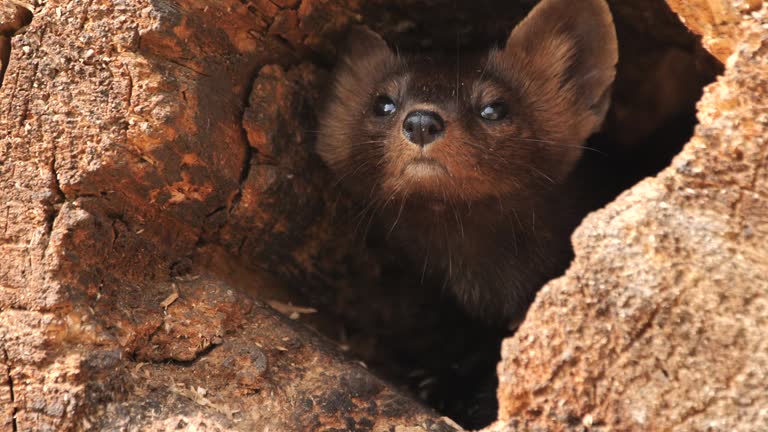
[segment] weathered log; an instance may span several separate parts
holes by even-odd
[[[169,3],[92,1],[88,2],[49,2],[39,8],[28,32],[14,38],[9,71],[0,90],[2,225],[0,287],[3,359],[7,380],[3,398],[7,430],[201,428],[254,430],[347,429],[354,427],[383,430],[399,425],[434,430],[454,429],[432,412],[396,392],[359,366],[333,353],[336,349],[214,278],[185,283],[173,278],[189,273],[195,252],[213,239],[255,261],[293,273],[301,261],[317,268],[334,257],[315,257],[335,231],[325,230],[332,206],[320,205],[323,195],[304,147],[306,133],[298,121],[311,100],[302,87],[320,75],[317,68],[299,64],[302,50],[321,53],[330,47],[330,36],[355,14],[350,6],[316,2],[189,2]],[[285,203],[291,196],[314,202]],[[300,208],[305,214],[283,215]],[[254,279],[242,285],[258,286]]]

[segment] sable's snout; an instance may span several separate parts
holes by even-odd
[[[423,147],[435,141],[443,134],[445,129],[443,120],[438,113],[427,111],[415,111],[408,114],[403,123],[403,134],[409,141]]]

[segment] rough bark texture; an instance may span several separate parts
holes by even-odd
[[[298,430],[451,431],[459,428],[376,378],[307,327],[279,315],[254,298],[270,301],[331,334],[345,305],[372,303],[373,312],[348,312],[379,327],[379,304],[349,293],[362,269],[376,274],[378,261],[356,246],[351,228],[337,221],[348,210],[311,152],[313,115],[344,27],[362,18],[406,44],[451,46],[459,22],[476,22],[460,36],[483,42],[498,37],[530,7],[530,2],[481,2],[458,15],[446,6],[454,1],[263,0],[85,1],[50,0],[36,4],[0,8],[0,60],[5,73],[0,94],[0,360],[7,379],[0,380],[1,421],[5,430]],[[500,391],[502,430],[524,425],[555,430],[603,425],[617,428],[760,429],[765,423],[766,333],[765,239],[768,234],[765,169],[766,55],[763,10],[746,19],[740,2],[723,3],[730,25],[715,25],[714,15],[700,14],[697,1],[668,1],[721,59],[734,51],[727,74],[700,105],[702,123],[696,137],[665,173],[636,187],[606,209],[591,217],[575,237],[578,257],[568,275],[545,288],[520,333],[505,345]],[[681,77],[680,71],[712,69],[661,1],[613,2],[625,57],[611,122],[627,146],[650,134],[697,96],[702,73]],[[411,36],[426,8],[451,21],[428,42]],[[330,316],[306,317],[307,310],[282,304],[307,299],[333,306]],[[35,13],[27,31],[17,31],[28,21],[27,6]],[[279,284],[260,269],[281,276]]]
[[[520,331],[504,344],[500,373],[500,421],[496,430],[675,430],[760,431],[768,429],[768,294],[766,240],[768,233],[768,116],[768,38],[765,31],[768,16],[765,10],[743,17],[732,35],[733,45],[718,45],[731,53],[725,75],[709,88],[699,106],[700,123],[692,140],[664,172],[635,186],[610,205],[587,218],[573,237],[577,257],[566,275],[544,287]],[[708,19],[695,15],[688,22]]]
[[[296,123],[315,95],[306,91],[322,72],[299,59],[331,51],[332,35],[353,17],[355,4],[312,1],[210,2],[95,1],[52,1],[38,6],[30,29],[14,38],[9,71],[0,90],[0,188],[2,195],[0,256],[0,338],[2,344],[4,420],[7,430],[123,429],[152,428],[210,430],[388,429],[397,425],[433,430],[453,430],[434,413],[396,393],[358,365],[342,359],[330,345],[250,300],[246,294],[220,281],[229,275],[183,282],[193,266],[192,256],[212,239],[258,266],[275,267],[290,276],[301,271],[314,274],[333,254],[316,255],[335,233],[326,227],[334,206],[327,205],[304,144],[307,126]],[[245,284],[258,292],[259,282],[250,275]],[[333,239],[343,245],[343,234]]]
[[[723,62],[733,53],[741,39],[745,30],[744,26],[750,26],[748,22],[743,21],[744,16],[760,10],[763,6],[763,0],[668,0],[670,7],[679,14],[682,21],[693,31],[702,36],[702,43],[710,52]]]

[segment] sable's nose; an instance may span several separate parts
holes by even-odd
[[[445,129],[443,119],[437,113],[429,111],[415,111],[408,114],[403,123],[403,133],[407,139],[413,143],[423,147],[433,142],[443,134]]]

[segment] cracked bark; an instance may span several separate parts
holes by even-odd
[[[110,429],[128,423],[136,427],[167,423],[174,426],[197,413],[222,428],[294,430],[309,424],[330,428],[359,424],[388,429],[395,426],[452,429],[438,415],[402,395],[343,357],[328,343],[252,301],[243,288],[280,294],[279,284],[261,287],[257,281],[271,279],[251,274],[235,288],[210,275],[182,270],[190,279],[170,279],[179,262],[218,242],[223,227],[246,242],[247,215],[233,199],[251,186],[254,156],[241,121],[255,72],[283,55],[290,48],[259,31],[257,40],[241,39],[234,31],[250,26],[251,13],[238,2],[231,2],[233,16],[212,15],[196,2],[180,2],[175,8],[155,9],[145,2],[47,2],[10,56],[16,79],[2,87],[0,129],[12,132],[1,137],[3,160],[0,180],[8,199],[2,256],[14,265],[0,272],[2,303],[0,340],[26,380],[14,390],[12,405],[19,430],[64,430],[78,427]],[[216,47],[203,38],[190,42],[180,36],[205,22],[216,28]],[[281,241],[290,261],[292,248],[307,251],[300,236]],[[163,308],[171,283],[182,285],[180,297]],[[174,397],[165,408],[146,410],[146,404]],[[325,23],[317,23],[305,32],[334,31]],[[220,372],[213,380],[197,381],[213,370]],[[188,397],[195,394],[201,386],[207,387],[205,398]],[[306,164],[304,159],[289,162],[298,171]],[[337,20],[342,24],[350,13],[341,8]],[[250,236],[252,249],[264,232]],[[295,115],[281,106],[287,119]]]

